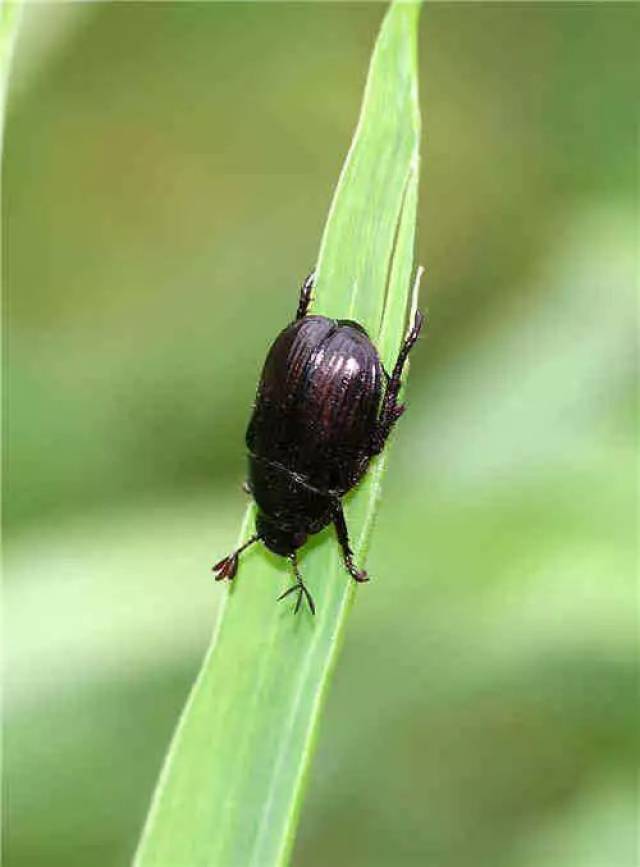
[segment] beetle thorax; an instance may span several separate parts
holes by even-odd
[[[293,553],[304,544],[307,538],[307,533],[303,531],[287,529],[282,528],[274,521],[261,512],[257,515],[256,524],[256,528],[259,535],[266,546],[273,552],[281,556],[287,556]]]

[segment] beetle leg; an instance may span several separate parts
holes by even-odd
[[[342,548],[345,565],[351,576],[355,581],[361,583],[369,580],[366,571],[362,571],[358,570],[353,561],[353,553],[350,547],[347,527],[342,506],[338,499],[334,511],[333,520],[339,542]]]
[[[315,616],[315,604],[306,586],[303,581],[298,567],[297,556],[295,552],[288,556],[291,561],[294,572],[296,583],[290,587],[278,597],[278,602],[294,592],[298,592],[294,613],[298,613],[301,607],[303,598],[306,598],[311,614]]]
[[[215,575],[215,580],[218,581],[226,579],[233,580],[237,572],[239,554],[261,537],[256,534],[230,555],[222,559],[211,568]]]
[[[403,343],[392,373],[388,379],[376,430],[373,437],[371,455],[379,454],[382,450],[389,435],[395,423],[405,410],[405,406],[397,401],[402,384],[402,372],[408,356],[419,336],[424,320],[422,313],[417,309],[414,322]]]
[[[296,315],[296,321],[300,320],[307,314],[312,298],[312,292],[314,287],[315,277],[315,270],[314,268],[306,278],[303,283],[300,291],[299,302]]]

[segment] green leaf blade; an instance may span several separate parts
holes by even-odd
[[[372,336],[377,334],[381,324],[389,265],[408,175],[413,161],[417,161],[420,130],[420,119],[417,96],[417,75],[416,30],[419,5],[414,3],[396,3],[383,22],[369,70],[360,118],[349,153],[340,177],[323,236],[318,264],[316,312],[335,317],[345,316],[345,310],[353,310]]]
[[[306,610],[294,617],[291,602],[276,603],[276,598],[292,581],[287,562],[256,546],[243,554],[238,575],[226,596],[217,630],[175,734],[156,792],[135,860],[136,867],[267,867],[286,864],[292,848],[304,784],[317,734],[317,724],[356,588],[344,569],[331,529],[314,537],[301,552],[301,569],[318,608],[315,619]],[[392,366],[404,329],[412,266],[416,214],[419,128],[416,51],[417,4],[393,4],[386,16],[372,58],[360,121],[331,206],[318,261],[314,312],[362,321],[379,348],[385,366]],[[358,490],[345,499],[345,512],[358,564],[363,562],[385,462],[377,459]],[[249,507],[240,537],[243,541],[250,534],[256,512]]]
[[[13,55],[22,13],[22,5],[20,1],[7,2],[7,0],[0,0],[0,157],[2,156],[4,140],[4,129],[6,117],[6,100]]]

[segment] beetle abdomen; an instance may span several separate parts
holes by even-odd
[[[382,370],[377,351],[362,328],[355,323],[318,316],[308,316],[287,327],[274,342],[267,357],[258,390],[254,412],[247,431],[247,445],[252,454],[278,462],[308,479],[317,488],[343,491],[351,487],[354,470],[368,453],[377,418],[382,384]]]

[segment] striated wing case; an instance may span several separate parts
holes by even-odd
[[[268,354],[258,388],[254,411],[248,427],[246,439],[249,451],[255,456],[279,463],[304,477],[314,487],[344,492],[351,486],[354,471],[366,457],[376,423],[382,388],[382,370],[377,351],[360,325],[346,320],[334,320],[319,316],[308,316],[289,326],[277,337]]]

